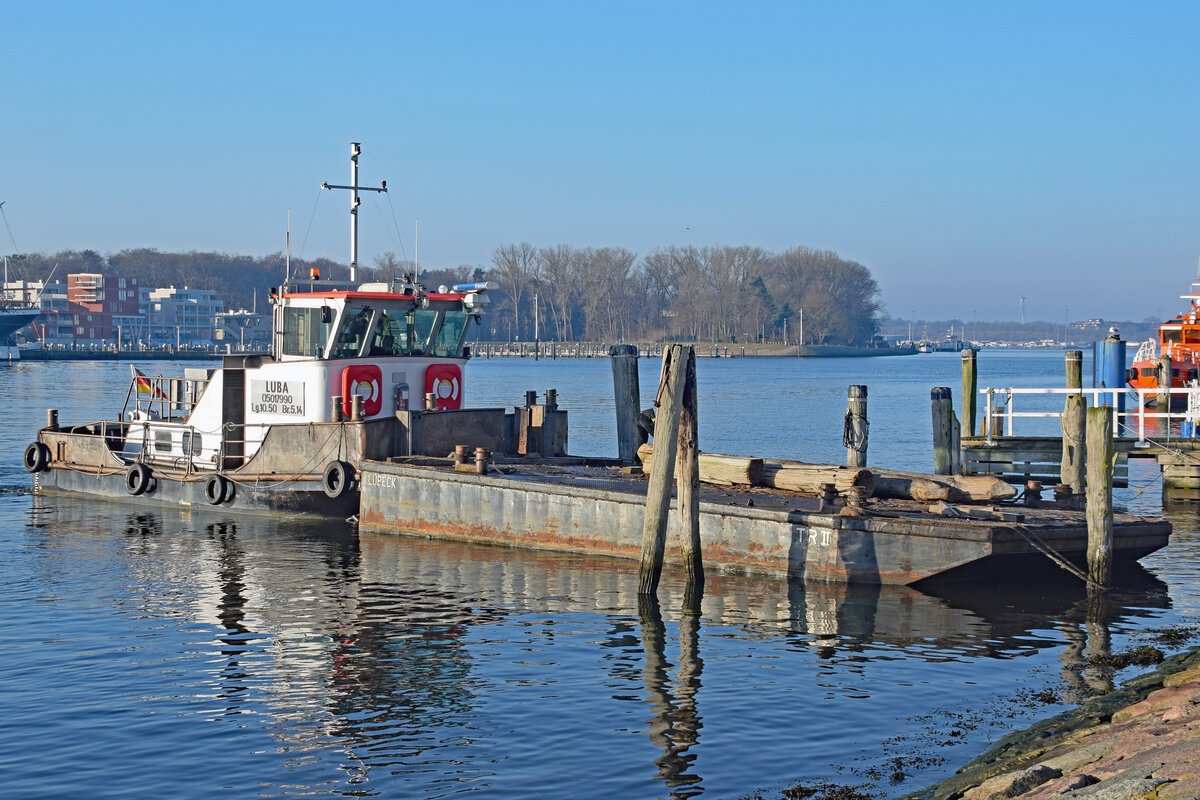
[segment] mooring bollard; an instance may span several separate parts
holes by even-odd
[[[685,368],[682,345],[672,345],[664,350],[659,387],[655,402],[656,414],[654,433],[655,456],[653,460],[646,499],[639,578],[639,595],[655,595],[660,578],[665,546],[665,535],[677,454]]]
[[[843,435],[843,444],[847,447],[846,465],[850,467],[867,467],[868,436],[869,426],[867,415],[868,390],[866,385],[850,385],[848,389],[847,406]]]
[[[953,474],[955,459],[952,453],[953,437],[953,421],[954,415],[951,389],[947,387],[936,387],[931,390],[931,407],[932,417],[934,474],[945,475]]]
[[[437,409],[437,395],[433,392],[425,393],[425,411],[433,411]]]
[[[487,466],[488,459],[490,458],[490,452],[486,449],[482,447],[478,447],[475,451],[475,472],[480,475],[486,475],[488,471]]]
[[[330,417],[331,421],[335,422],[339,422],[343,421],[343,396],[332,396],[331,398]]]
[[[1087,490],[1086,517],[1088,534],[1087,559],[1089,579],[1098,584],[1107,585],[1110,579],[1113,541],[1113,521],[1112,494],[1114,451],[1113,444],[1113,408],[1104,406],[1087,409]]]
[[[352,421],[361,421],[365,418],[364,407],[364,399],[362,395],[355,394],[352,398],[352,402],[351,417]]]
[[[46,414],[46,427],[48,430],[55,431],[58,429],[58,413],[57,409],[47,409]]]
[[[961,425],[967,431],[968,436],[973,435],[976,428],[977,388],[976,351],[969,348],[962,351],[962,393],[961,404],[962,410]]]
[[[454,461],[456,465],[466,464],[468,460],[468,454],[470,450],[470,446],[468,445],[460,444],[455,446],[454,455]]]

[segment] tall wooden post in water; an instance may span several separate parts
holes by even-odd
[[[849,385],[848,390],[846,420],[844,428],[844,443],[847,448],[846,466],[863,468],[867,467],[868,431],[867,404],[868,400],[868,390],[866,385]]]
[[[656,411],[654,433],[655,458],[653,459],[646,500],[639,579],[639,595],[655,595],[660,578],[665,546],[665,537],[678,445],[685,367],[682,345],[672,345],[664,350],[660,381],[655,403]]]
[[[677,508],[679,514],[682,556],[687,576],[687,592],[690,603],[698,600],[703,591],[704,575],[700,537],[699,496],[699,461],[698,438],[696,362],[694,346],[688,346],[682,350],[685,363],[679,432],[679,446],[677,492]]]
[[[1113,542],[1113,522],[1112,493],[1114,454],[1113,439],[1113,407],[1098,407],[1087,409],[1087,498],[1086,515],[1088,534],[1087,559],[1089,578],[1096,583],[1106,585],[1110,580]]]
[[[951,389],[947,387],[936,387],[931,390],[931,404],[933,435],[934,474],[945,475],[953,474],[955,458],[952,452],[953,438],[953,422],[954,414]]]
[[[638,370],[638,351],[636,345],[617,345],[610,348],[610,355],[614,385],[614,394],[616,409],[616,426],[618,442],[618,456],[624,464],[637,464],[636,450],[640,442],[637,422],[640,411],[640,392]]]
[[[962,412],[961,423],[968,436],[974,435],[977,430],[976,423],[977,378],[976,365],[976,350],[968,348],[962,351],[962,396],[961,400]]]
[[[1168,355],[1162,355],[1159,359],[1157,382],[1158,388],[1155,405],[1157,413],[1169,413],[1171,397],[1169,390],[1171,386],[1172,372],[1172,358]],[[1169,420],[1164,420],[1163,425],[1169,431]]]
[[[1083,497],[1086,474],[1086,448],[1085,439],[1087,398],[1082,394],[1067,394],[1061,419],[1062,449],[1060,469],[1060,481],[1070,487],[1076,506]],[[1066,388],[1082,390],[1082,351],[1071,350],[1066,352],[1065,360],[1066,370]]]

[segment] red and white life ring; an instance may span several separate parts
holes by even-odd
[[[434,393],[437,407],[444,409],[459,409],[461,402],[461,372],[457,364],[434,364],[427,368],[425,374],[425,394]]]
[[[365,416],[373,416],[379,414],[382,408],[382,376],[380,368],[374,365],[353,365],[345,368],[342,373],[341,382],[343,412],[348,418],[352,413],[354,396],[362,396]]]

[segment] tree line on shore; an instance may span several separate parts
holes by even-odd
[[[829,251],[800,246],[776,253],[752,246],[672,246],[657,248],[643,256],[621,247],[580,248],[564,244],[542,247],[523,242],[495,247],[489,265],[463,265],[447,269],[422,268],[419,278],[429,288],[471,281],[493,280],[500,288],[490,293],[493,305],[478,338],[498,340],[623,341],[660,339],[722,342],[781,341],[813,343],[858,344],[868,342],[878,329],[880,306],[878,286],[866,267]],[[227,308],[248,308],[285,279],[285,261],[282,253],[258,257],[209,252],[169,252],[137,247],[106,255],[91,250],[25,255],[13,262],[28,280],[46,279],[57,264],[56,279],[70,273],[87,272],[136,277],[141,286],[211,289]],[[413,265],[389,252],[360,267],[361,281],[397,279],[413,271]],[[307,276],[314,267],[324,279],[348,280],[348,267],[323,258],[291,261],[292,276]]]

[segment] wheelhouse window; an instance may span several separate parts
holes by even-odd
[[[459,311],[445,311],[443,315],[442,322],[435,335],[431,344],[431,354],[443,357],[454,357],[458,355],[469,318],[466,313]]]
[[[283,321],[283,354],[321,358],[323,355],[331,324],[322,321],[324,315],[321,308],[309,308],[291,306],[284,308]]]
[[[351,358],[359,356],[362,350],[363,344],[370,331],[373,313],[371,305],[347,306],[331,356],[333,358]]]

